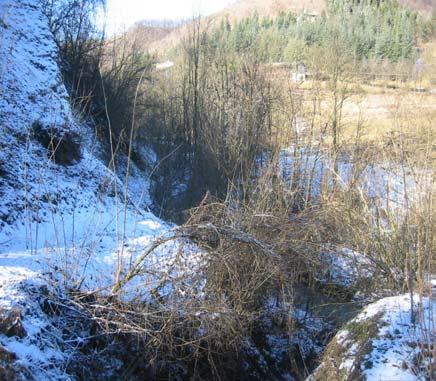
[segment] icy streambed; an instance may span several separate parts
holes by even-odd
[[[369,198],[375,201],[384,208],[393,207],[397,209],[410,207],[410,203],[428,195],[432,188],[432,172],[424,169],[403,167],[390,163],[371,164],[361,168],[344,155],[337,160],[336,168],[331,156],[326,152],[305,147],[290,147],[282,150],[279,160],[283,178],[289,182],[290,187],[303,190],[307,198],[316,198],[321,194],[323,187],[331,187],[335,181],[344,191],[352,185],[358,185],[358,189]]]
[[[305,314],[319,318],[333,325],[337,329],[347,322],[354,318],[363,308],[361,304],[353,300],[348,301],[321,293],[319,290],[302,285],[294,287],[294,308]]]

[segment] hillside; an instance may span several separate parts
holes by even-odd
[[[127,30],[126,35],[128,40],[140,45],[142,47],[146,48],[155,42],[160,41],[164,39],[178,28],[175,26],[157,25],[153,25],[145,21],[137,23],[133,26]]]
[[[260,16],[276,16],[278,13],[283,12],[292,11],[298,14],[305,12],[318,15],[327,10],[327,0],[270,0],[266,1],[262,0],[239,0],[222,11],[211,17],[228,17],[231,19],[240,19],[256,13]],[[417,11],[424,16],[429,17],[436,9],[436,2],[433,0],[398,0],[399,4],[410,9]]]
[[[272,0],[268,1],[258,0],[239,0],[222,11],[211,17],[216,18],[228,18],[231,20],[236,20],[251,16],[254,12],[261,16],[267,16],[272,17],[276,16],[281,12],[285,12],[292,11],[298,14],[303,13],[307,13],[319,15],[324,11],[326,11],[326,4],[325,0]]]
[[[223,20],[228,19],[231,23],[250,16],[256,13],[261,17],[272,17],[276,16],[281,12],[287,12],[291,11],[297,14],[305,13],[318,16],[327,11],[327,0],[270,0],[266,1],[262,0],[239,0],[217,13],[207,17],[203,21],[203,25],[208,28],[218,24]],[[145,47],[156,53],[161,54],[174,47],[188,34],[189,23],[174,29],[160,38],[150,40]],[[436,10],[436,2],[433,0],[399,0],[400,5],[418,12],[422,16],[428,20]],[[137,29],[135,27],[132,31]]]
[[[268,16],[272,17],[276,16],[281,12],[285,12],[292,11],[298,14],[305,13],[320,15],[326,10],[325,0],[273,0],[269,1],[259,0],[239,0],[217,13],[207,17],[203,20],[203,25],[208,28],[218,24],[223,20],[228,19],[232,22],[248,17],[256,13],[261,17]],[[180,26],[163,38],[155,41],[148,46],[152,52],[161,54],[177,45],[188,33],[189,24]]]
[[[306,12],[312,14],[320,15],[326,9],[325,0],[306,0],[302,1],[298,0],[239,0],[217,13],[205,18],[203,25],[210,27],[214,25],[218,25],[222,20],[228,19],[234,21],[242,19],[256,13],[261,17],[266,16],[276,16],[281,12],[293,11],[297,13],[301,13]],[[189,24],[180,27],[176,29],[163,38],[155,41],[148,46],[155,53],[161,54],[169,49],[174,48],[188,33]]]

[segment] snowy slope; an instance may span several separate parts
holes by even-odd
[[[56,47],[37,1],[11,1],[7,0],[0,3],[0,40],[0,142],[1,150],[0,157],[1,179],[0,226],[4,229],[26,213],[29,221],[46,218],[38,211],[56,203],[71,210],[81,201],[65,197],[76,193],[81,188],[96,187],[105,171],[104,167],[94,159],[86,149],[82,153],[83,159],[81,163],[68,167],[57,166],[48,158],[50,154],[45,147],[34,138],[35,126],[61,137],[68,133],[77,134],[81,132],[79,126],[74,122],[68,102],[68,95],[61,78],[56,61],[57,57]]]
[[[54,125],[58,128],[69,128],[73,122],[67,100],[68,96],[64,86],[56,63],[57,55],[55,44],[50,34],[45,18],[38,8],[38,2],[29,0],[16,1],[8,0],[2,0],[0,9],[1,47],[0,56],[1,68],[0,72],[1,110],[0,115],[2,124],[6,124],[10,131],[22,132],[22,125],[29,125],[36,120],[40,120],[45,124]]]
[[[117,265],[126,271],[155,237],[165,234],[171,227],[144,209],[148,201],[148,181],[137,167],[130,169],[133,176],[128,186],[134,195],[127,194],[128,205],[123,205],[125,188],[122,181],[99,160],[97,154],[101,149],[87,126],[77,123],[69,106],[67,93],[58,68],[56,47],[41,9],[39,0],[1,0],[0,8],[0,315],[18,309],[26,333],[24,337],[9,336],[0,331],[0,346],[17,356],[18,363],[29,369],[36,379],[69,379],[65,372],[65,364],[75,350],[59,342],[59,335],[51,317],[42,310],[39,301],[43,289],[62,294],[67,286],[84,289],[108,288],[114,281]],[[184,244],[185,250],[179,251],[180,243],[171,243],[148,257],[144,265],[148,272],[129,287],[128,293],[143,297],[156,285],[156,280],[170,282],[172,274],[195,269],[195,255],[190,244]],[[80,145],[80,154],[61,164],[55,160],[40,135],[55,137],[66,144],[72,136],[75,144]]]

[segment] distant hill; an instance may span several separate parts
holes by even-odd
[[[183,23],[179,22],[179,23],[168,21],[151,21],[145,20],[135,24],[125,32],[129,40],[136,43],[145,48],[147,48],[155,42],[163,40],[167,36],[177,30]]]
[[[276,16],[281,12],[293,11],[298,14],[305,13],[320,15],[326,10],[326,0],[239,0],[221,11],[205,18],[203,25],[210,25],[217,23],[223,19],[227,19],[234,21],[248,17],[256,13],[261,17],[268,16]],[[187,23],[167,34],[161,39],[156,39],[147,46],[156,53],[161,53],[172,47],[176,46],[187,33]]]
[[[239,0],[211,17],[228,17],[231,19],[240,19],[251,15],[256,12],[260,16],[274,16],[283,11],[293,11],[298,14],[305,12],[307,13],[320,15],[322,12],[327,10],[327,0]],[[430,17],[436,10],[436,0],[397,0],[401,5],[416,11],[426,17]]]
[[[244,18],[256,13],[260,16],[275,16],[284,11],[286,12],[293,11],[298,14],[306,12],[307,13],[320,15],[324,11],[326,10],[326,0],[247,0],[239,0],[212,17],[218,18],[227,17],[231,20]]]
[[[261,17],[268,16],[275,16],[282,12],[292,11],[298,14],[306,13],[316,15],[320,15],[327,10],[327,0],[238,0],[221,11],[208,17],[204,21],[204,25],[210,25],[218,22],[223,19],[227,19],[234,21],[248,17],[256,13]],[[168,33],[161,39],[155,39],[147,46],[154,52],[161,53],[174,46],[187,34],[187,23],[180,27],[176,28]],[[436,0],[397,0],[401,5],[410,9],[416,11],[426,18],[430,18],[436,10]]]

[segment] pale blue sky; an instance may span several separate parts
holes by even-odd
[[[112,32],[117,30],[124,29],[137,21],[146,19],[151,20],[160,20],[165,19],[169,20],[186,19],[194,16],[211,14],[222,9],[227,5],[236,0],[108,0],[107,11],[107,28]]]

